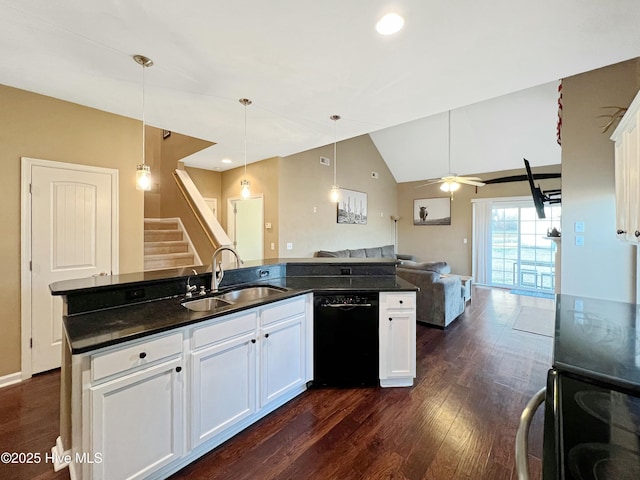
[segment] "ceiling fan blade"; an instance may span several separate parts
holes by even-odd
[[[471,180],[480,182],[484,181],[482,179],[478,177],[464,176],[459,176],[461,177],[456,177],[458,178],[467,180]]]
[[[485,182],[473,180],[471,179],[475,177],[460,177],[456,180],[460,183],[471,185],[478,187],[480,187],[485,186]]]
[[[528,179],[526,175],[515,175],[513,176],[502,177],[486,180],[483,181],[487,184],[505,183],[523,181],[527,181]],[[561,173],[541,173],[534,176],[536,180],[542,179],[561,178]]]
[[[438,184],[436,183],[441,183],[445,180],[439,179],[432,179],[434,180],[430,180],[425,183],[416,186],[413,188],[421,188],[429,185]]]

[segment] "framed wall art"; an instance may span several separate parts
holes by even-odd
[[[438,198],[433,198],[415,199],[413,207],[413,225],[451,225],[451,199],[448,197],[440,197]]]
[[[340,197],[337,206],[337,224],[367,224],[367,195],[366,193],[340,188]]]

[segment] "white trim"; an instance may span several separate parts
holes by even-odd
[[[4,388],[4,387],[18,383],[20,383],[22,380],[21,372],[17,372],[10,374],[0,377],[0,388]]]
[[[177,169],[175,172],[177,177],[184,187],[188,195],[190,196],[194,206],[199,212],[210,231],[219,245],[230,245],[231,242],[227,234],[222,227],[217,218],[209,208],[204,201],[204,199],[189,175],[186,171]]]
[[[64,450],[62,443],[61,437],[58,435],[55,445],[51,449],[51,455],[52,453],[54,471],[57,472],[65,468],[69,467],[71,460],[71,450]]]
[[[475,198],[471,199],[471,203],[481,203],[485,202],[498,203],[512,202],[525,201],[533,202],[532,196],[515,196],[513,197],[503,197],[481,198]]]
[[[30,186],[32,179],[32,167],[37,166],[86,172],[109,174],[111,178],[112,210],[111,221],[112,240],[111,265],[111,274],[118,274],[119,268],[119,171],[115,169],[67,163],[26,157],[21,157],[21,255],[21,284],[20,288],[21,304],[21,379],[26,379],[32,377],[31,339],[32,335],[31,288],[31,271],[29,267],[31,259],[32,244],[31,229],[31,207]]]

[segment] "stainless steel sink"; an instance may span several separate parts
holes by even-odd
[[[224,293],[183,302],[182,306],[192,311],[203,312],[212,311],[216,309],[238,303],[244,303],[258,300],[287,291],[286,288],[271,286],[251,286],[228,291]]]
[[[207,297],[205,298],[198,299],[187,301],[182,303],[182,306],[190,310],[199,312],[210,311],[226,306],[231,305],[232,302],[224,300],[218,297]]]
[[[258,300],[274,295],[279,294],[286,291],[287,289],[279,287],[269,286],[253,286],[238,289],[227,292],[217,296],[216,298],[229,302],[233,304],[237,303],[241,303]]]

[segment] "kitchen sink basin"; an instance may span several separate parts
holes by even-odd
[[[252,286],[235,289],[215,295],[183,302],[182,306],[192,311],[203,312],[212,311],[216,309],[238,303],[244,303],[259,300],[288,290],[285,288],[270,286]]]
[[[227,292],[217,296],[216,298],[232,303],[241,303],[258,300],[287,291],[285,288],[269,286],[253,286],[238,289]]]
[[[208,297],[204,298],[187,301],[182,303],[181,305],[190,310],[200,312],[206,311],[210,311],[226,306],[231,305],[232,302],[221,299],[217,297]]]

